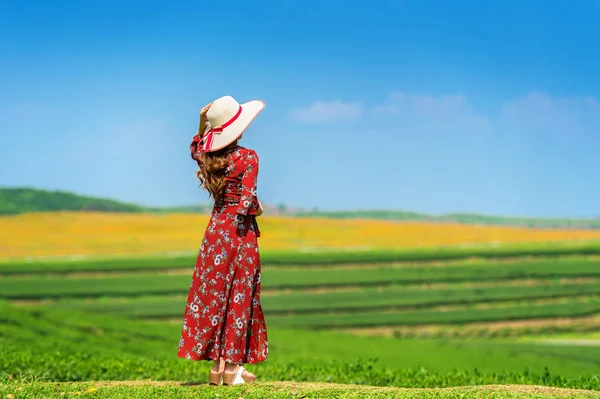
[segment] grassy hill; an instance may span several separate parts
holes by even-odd
[[[23,188],[0,188],[0,214],[17,214],[31,212],[54,211],[72,210],[73,211],[103,211],[126,212],[142,212],[150,209],[134,204],[125,203],[114,200],[80,195],[67,192],[57,191],[48,191],[39,189]]]
[[[0,188],[0,215],[19,214],[33,212],[76,211],[121,212],[131,212],[136,213],[147,212],[160,213],[164,212],[173,213],[205,213],[211,210],[211,205],[204,204],[168,208],[148,207],[106,198],[92,197],[64,191],[53,191],[31,188]]]
[[[579,219],[559,218],[526,218],[482,215],[478,214],[460,213],[433,215],[422,213],[392,210],[365,210],[331,211],[291,209],[282,204],[275,206],[264,203],[266,215],[304,216],[343,219],[353,219],[357,218],[381,220],[404,221],[418,221],[444,223],[450,222],[464,224],[517,226],[547,228],[557,228],[600,229],[600,218]],[[0,188],[0,215],[17,214],[32,212],[57,211],[149,212],[158,213],[208,213],[211,209],[211,204],[201,204],[167,208],[147,207],[135,204],[121,202],[117,200],[87,196],[61,191],[52,191],[30,188]]]

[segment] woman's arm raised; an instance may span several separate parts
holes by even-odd
[[[249,152],[243,156],[242,161],[245,166],[245,170],[242,176],[241,183],[241,192],[240,201],[236,212],[238,215],[245,216],[247,215],[257,195],[257,185],[259,162],[256,152],[249,150]]]

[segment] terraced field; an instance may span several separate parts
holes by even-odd
[[[262,302],[270,332],[270,361],[255,368],[264,381],[305,381],[417,387],[498,384],[532,384],[600,390],[600,346],[551,345],[534,339],[536,335],[593,333],[600,329],[600,260],[598,244],[570,244],[562,246],[527,246],[484,248],[450,248],[409,251],[401,250],[360,253],[265,253]],[[193,364],[174,357],[194,261],[193,257],[185,257],[102,259],[74,261],[0,262],[0,345],[0,378],[14,387],[15,376],[24,381],[162,380],[202,380],[206,364]],[[25,389],[45,392],[46,385],[24,384]]]
[[[342,256],[338,264],[322,265],[266,264],[263,274],[263,305],[270,326],[277,328],[350,330],[397,327],[399,331],[408,326],[450,326],[506,322],[569,319],[575,324],[600,314],[600,259],[595,256],[559,255],[536,257],[517,257],[504,252],[505,259],[468,258],[433,262],[428,258],[390,263],[375,256],[371,263],[346,264]],[[188,258],[145,259],[137,263],[136,259],[95,261],[74,263],[0,263],[0,298],[15,301],[23,306],[48,306],[122,315],[133,318],[178,320],[182,317],[194,262]],[[570,324],[562,322],[563,331]]]
[[[561,284],[551,280],[531,280],[527,286],[516,286],[509,284],[478,286],[445,285],[439,288],[391,286],[379,289],[355,287],[337,291],[322,290],[318,292],[306,291],[292,291],[288,293],[266,292],[262,299],[263,308],[268,315],[279,315],[328,314],[332,311],[343,313],[362,311],[396,311],[404,313],[421,309],[445,307],[447,314],[453,308],[460,308],[470,305],[480,305],[482,310],[502,305],[506,307],[514,306],[513,302],[525,300],[568,300],[577,301],[584,297],[592,297],[600,294],[600,283],[594,280]],[[94,300],[63,300],[56,303],[64,306],[75,307],[88,311],[114,313],[146,318],[176,318],[181,316],[182,305],[186,300],[185,295],[161,295],[132,298],[105,298]]]
[[[381,337],[364,337],[347,334],[290,330],[274,328],[270,331],[270,361],[251,368],[261,375],[263,381],[292,381],[330,382],[387,386],[418,387],[440,387],[462,385],[514,384],[532,384],[587,389],[600,389],[600,384],[594,375],[600,353],[600,348],[554,346],[496,341],[465,341],[459,342],[424,339],[401,340]],[[134,321],[107,315],[84,313],[76,310],[39,306],[25,308],[0,302],[0,343],[3,349],[0,353],[0,382],[130,380],[198,381],[203,379],[209,365],[205,363],[193,363],[174,357],[179,336],[180,323]]]

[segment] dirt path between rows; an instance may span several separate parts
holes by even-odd
[[[600,339],[575,339],[577,338],[569,339],[561,339],[549,338],[547,339],[534,339],[533,342],[537,342],[550,345],[558,345],[579,346],[600,346]]]
[[[529,334],[536,333],[531,329],[542,329],[546,327],[553,327],[558,329],[573,326],[585,326],[587,330],[596,328],[600,328],[600,314],[596,315],[580,317],[564,317],[520,320],[506,321],[478,322],[468,323],[458,326],[444,326],[433,324],[429,325],[403,326],[388,326],[364,328],[336,329],[332,331],[337,331],[348,332],[359,335],[390,336],[410,334],[415,335],[421,335],[425,334],[431,336],[444,331],[448,334],[461,332],[466,336],[470,330],[472,332],[477,330],[496,331],[506,329],[513,330],[526,329],[530,329]]]

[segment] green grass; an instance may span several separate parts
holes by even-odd
[[[445,288],[431,289],[397,286],[389,287],[382,290],[372,288],[356,292],[335,292],[319,294],[298,292],[277,296],[265,296],[262,301],[265,310],[272,313],[314,313],[334,310],[338,312],[350,312],[362,310],[371,310],[391,308],[425,308],[435,306],[470,304],[504,301],[525,300],[574,296],[590,294],[600,294],[600,281],[592,284],[549,285],[545,286],[519,286],[503,285],[478,288],[455,286],[450,285]]]
[[[445,247],[359,251],[342,251],[306,252],[288,251],[284,252],[262,251],[261,260],[264,265],[281,266],[301,266],[352,264],[403,262],[417,262],[463,260],[475,258],[490,260],[531,256],[536,257],[554,257],[600,255],[600,241],[596,242],[546,243],[516,244],[497,246]],[[71,259],[59,257],[55,259],[21,259],[0,261],[0,275],[21,274],[30,274],[65,273],[87,271],[131,271],[186,268],[193,267],[196,259],[195,255],[167,257],[161,256],[146,257],[148,256],[114,257],[92,257],[84,259]]]
[[[0,386],[0,394],[12,395],[16,398],[60,398],[78,395],[82,395],[87,398],[142,398],[189,399],[206,398],[231,399],[261,399],[268,398],[272,399],[311,398],[326,399],[341,398],[354,399],[373,398],[417,399],[424,398],[451,399],[479,399],[484,398],[507,399],[526,398],[537,399],[560,398],[598,398],[600,395],[595,391],[573,390],[519,386],[501,386],[467,387],[436,389],[414,389],[333,384],[297,383],[258,383],[246,386],[222,387],[213,387],[195,383],[140,381],[113,383],[94,382],[66,383],[14,383],[4,387]]]
[[[272,290],[262,301],[269,329],[270,353],[268,362],[251,368],[264,383],[231,390],[200,385],[187,386],[178,382],[202,382],[210,365],[175,358],[181,323],[126,318],[121,315],[145,318],[169,317],[181,321],[192,274],[193,258],[104,259],[82,262],[5,263],[0,265],[0,299],[56,299],[59,300],[18,306],[0,300],[0,399],[11,393],[15,398],[72,396],[69,392],[82,392],[85,397],[525,397],[529,388],[509,387],[499,392],[496,388],[452,388],[444,391],[396,389],[517,384],[600,390],[600,347],[548,345],[539,342],[513,342],[504,340],[457,340],[356,336],[327,330],[347,327],[413,326],[422,324],[440,324],[441,328],[476,322],[585,316],[600,313],[600,260],[585,257],[588,252],[570,258],[564,252],[544,253],[544,257],[494,261],[496,257],[512,257],[518,252],[498,252],[479,260],[465,259],[482,249],[464,251],[460,263],[448,263],[442,266],[365,264],[350,267],[330,267],[336,264],[378,262],[402,254],[404,261],[419,252],[418,260],[436,259],[422,255],[428,251],[412,252],[375,252],[350,259],[351,254],[285,254],[264,268],[263,288]],[[117,384],[93,381],[166,381],[164,384],[134,383]],[[594,277],[579,284],[559,282],[561,278]],[[533,396],[556,397],[567,392],[539,391]],[[186,268],[181,274],[160,274],[161,269]],[[121,274],[85,275],[87,271],[119,271]],[[535,279],[538,283],[530,286],[512,284],[524,279]],[[84,272],[84,275],[61,275],[70,271]],[[390,390],[371,388],[367,386],[397,387]],[[311,292],[306,289],[326,287],[325,291]],[[360,384],[362,387],[321,383]],[[319,266],[308,263],[309,259],[321,261]],[[430,288],[419,284],[444,283]],[[330,290],[335,287],[350,287],[351,290]],[[15,273],[32,273],[26,276],[10,276]],[[72,381],[58,386],[52,382]],[[305,383],[297,386],[285,381]]]
[[[590,242],[538,243],[518,244],[509,244],[498,246],[481,245],[460,247],[456,246],[441,247],[403,248],[384,250],[333,252],[271,252],[260,256],[264,264],[285,266],[290,265],[322,265],[399,262],[440,261],[458,260],[471,258],[492,259],[516,258],[529,256],[540,257],[581,256],[596,255],[600,254],[600,241]]]
[[[59,258],[51,260],[22,260],[0,261],[0,275],[7,276],[18,274],[63,274],[77,272],[113,272],[146,271],[175,269],[188,268],[193,268],[195,264],[195,256],[175,256],[171,257],[157,256],[152,257],[138,256],[120,258],[108,257],[100,257],[85,259],[71,259]]]
[[[600,281],[589,284],[568,284],[564,285],[554,284],[550,281],[542,281],[545,285],[533,286],[520,286],[502,285],[486,287],[466,287],[459,285],[433,289],[425,289],[418,287],[393,286],[382,289],[367,288],[361,291],[348,291],[319,293],[309,292],[296,292],[278,295],[263,295],[261,302],[265,313],[269,315],[284,314],[304,314],[309,313],[371,311],[390,309],[400,310],[414,308],[422,309],[435,306],[476,304],[556,298],[566,298],[585,295],[600,295]],[[104,298],[86,301],[78,300],[64,300],[57,303],[58,306],[73,308],[94,312],[119,314],[131,317],[154,317],[163,318],[182,316],[182,304],[186,299],[184,294],[177,296],[150,296],[135,298]]]
[[[460,385],[514,384],[532,384],[571,388],[600,389],[600,348],[557,347],[533,344],[483,341],[461,342],[437,340],[404,340],[376,337],[362,337],[345,334],[291,331],[270,329],[270,359],[261,365],[249,367],[265,381],[333,382],[337,383],[405,387],[446,387]],[[47,308],[25,309],[0,303],[0,382],[18,381],[105,381],[116,380],[203,381],[210,365],[205,362],[193,362],[174,357],[181,327],[177,324],[133,321],[110,316]]]
[[[511,263],[433,267],[396,268],[392,267],[375,267],[339,270],[334,268],[313,268],[305,269],[265,268],[263,275],[263,288],[284,288],[297,289],[310,287],[367,286],[401,285],[439,282],[446,283],[472,281],[489,281],[512,280],[528,278],[593,277],[600,277],[600,262],[595,260],[545,260]],[[94,277],[71,277],[67,278],[38,276],[28,277],[9,277],[0,279],[0,298],[15,299],[30,299],[108,296],[136,296],[154,294],[185,294],[189,288],[192,273],[191,268],[189,275],[135,274]]]
[[[281,328],[308,328],[317,329],[334,328],[396,326],[419,325],[450,324],[457,325],[469,323],[551,318],[562,317],[578,317],[593,315],[600,313],[600,301],[594,298],[589,301],[583,302],[578,301],[565,303],[536,305],[527,303],[497,308],[482,309],[476,308],[447,311],[423,310],[400,312],[364,312],[297,315],[291,317],[278,315],[269,317],[269,324]]]

